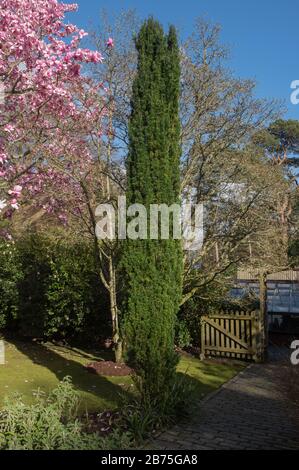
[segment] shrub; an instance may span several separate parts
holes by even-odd
[[[88,436],[83,433],[79,421],[75,418],[79,400],[78,394],[73,389],[69,378],[65,378],[51,394],[46,398],[38,391],[34,405],[26,405],[23,401],[21,397],[6,402],[0,413],[0,449],[5,450],[69,449],[84,448],[88,445],[88,448],[94,446],[96,439],[94,435]]]
[[[15,244],[6,240],[0,239],[0,330],[4,328],[15,320],[17,316],[19,302],[18,283],[22,277],[22,272],[18,257],[18,253]]]
[[[191,345],[192,339],[191,340],[191,335],[188,328],[188,325],[185,320],[181,320],[177,319],[176,325],[176,329],[175,342],[178,347],[183,349],[186,348]]]
[[[146,439],[155,431],[160,430],[176,422],[176,420],[187,416],[191,410],[190,407],[194,393],[194,385],[185,374],[176,374],[174,380],[164,389],[163,393],[158,396],[153,397],[153,394],[148,391],[148,387],[145,388],[141,379],[136,376],[136,386],[139,394],[134,400],[124,404],[122,412],[122,422],[123,426],[132,437],[133,443],[139,444]]]
[[[26,405],[20,397],[7,400],[4,407],[0,412],[0,450],[93,450],[125,448],[130,445],[130,439],[127,433],[121,433],[117,430],[106,438],[102,437],[97,433],[85,433],[82,422],[77,417],[79,401],[79,395],[73,388],[70,377],[66,377],[47,397],[37,391],[34,405]]]
[[[72,243],[67,240],[57,239],[36,233],[25,237],[17,242],[18,256],[21,264],[22,278],[18,284],[19,296],[19,306],[17,314],[19,330],[22,335],[32,337],[41,337],[49,339],[65,339],[70,340],[78,337],[88,339],[96,337],[95,324],[100,325],[98,332],[105,336],[109,327],[107,320],[105,291],[95,271],[94,261],[92,248],[85,242]]]
[[[50,267],[49,263],[51,252],[50,247],[43,238],[37,235],[21,238],[17,243],[18,252],[23,274],[22,280],[18,287],[20,300],[18,314],[18,325],[22,334],[26,336],[43,336],[44,330],[46,311],[46,294],[50,272]]]
[[[129,124],[129,148],[127,162],[127,200],[130,204],[141,203],[149,210],[151,204],[171,204],[179,202],[180,196],[179,159],[180,155],[180,146],[179,142],[180,130],[178,110],[180,65],[176,33],[172,26],[169,31],[169,35],[165,35],[162,26],[151,18],[143,24],[136,40],[136,46],[138,54],[138,71],[133,84],[132,111]],[[124,315],[123,329],[128,359],[141,379],[144,393],[154,401],[168,390],[174,379],[177,360],[174,349],[174,340],[175,320],[182,294],[182,256],[181,243],[170,235],[170,239],[163,239],[159,234],[157,239],[127,239],[123,246],[122,260],[124,287],[123,291],[124,303],[123,309]],[[159,221],[156,228],[161,229]]]
[[[98,324],[100,297],[100,287],[98,282],[94,273],[92,255],[91,251],[88,246],[81,243],[66,247],[64,243],[57,246],[55,255],[49,259],[50,273],[46,294],[46,316],[44,328],[47,337],[54,337],[58,335],[63,338],[70,338],[82,333],[86,326],[86,323],[92,320]]]

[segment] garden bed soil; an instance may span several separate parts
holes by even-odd
[[[104,376],[125,376],[132,375],[134,371],[130,367],[123,363],[119,364],[112,361],[94,361],[96,362],[91,362],[85,366],[89,372]]]
[[[86,416],[83,417],[82,420],[86,432],[91,433],[98,432],[102,436],[106,436],[110,434],[117,425],[120,420],[120,413],[116,409],[112,411],[105,411],[101,413],[95,413],[89,414],[86,421]]]

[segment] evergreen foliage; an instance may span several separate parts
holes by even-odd
[[[128,179],[127,204],[139,203],[146,207],[148,220],[150,204],[165,204],[169,206],[180,201],[180,185],[179,170],[180,148],[179,140],[180,128],[178,112],[180,66],[179,55],[175,28],[171,27],[167,36],[159,23],[151,18],[143,24],[136,40],[136,46],[138,54],[138,70],[133,86],[132,111],[129,126],[129,151],[127,161],[127,175]],[[170,222],[170,240],[162,239],[159,232],[158,240],[142,239],[125,241],[122,264],[124,268],[125,296],[125,312],[124,333],[128,358],[135,368],[141,380],[142,391],[148,396],[153,397],[165,392],[173,383],[177,359],[174,349],[174,329],[176,316],[181,298],[182,284],[182,258],[181,241],[172,239]],[[149,224],[147,224],[147,234],[149,235]]]
[[[96,342],[111,335],[111,329],[107,295],[96,271],[92,246],[83,240],[77,242],[68,240],[64,240],[36,233],[31,233],[14,242],[0,241],[0,292],[1,296],[0,311],[0,331],[5,329],[25,337],[36,337],[46,339],[57,339]],[[99,328],[94,328],[95,323]]]

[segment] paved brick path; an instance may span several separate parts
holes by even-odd
[[[224,386],[217,392],[203,401],[192,421],[187,424],[177,425],[170,430],[162,434],[147,447],[153,449],[185,450],[222,449],[299,449],[299,410],[288,397],[288,388],[284,386],[289,381],[290,373],[299,373],[299,367],[290,366],[288,361],[281,361],[277,354],[275,358],[265,364],[255,364],[251,365]]]

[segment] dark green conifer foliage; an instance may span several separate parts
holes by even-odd
[[[148,216],[150,204],[171,204],[180,202],[180,183],[179,170],[180,148],[180,127],[178,110],[180,69],[178,44],[175,29],[171,27],[167,36],[159,23],[150,17],[143,25],[136,40],[136,46],[138,53],[138,70],[133,86],[132,111],[129,127],[129,151],[127,161],[128,188],[127,193],[127,204],[140,203],[146,207]],[[139,374],[144,391],[148,397],[156,397],[170,387],[173,381],[177,359],[174,349],[174,325],[181,298],[182,284],[182,258],[181,241],[172,239],[166,240],[160,238],[156,240],[127,240],[124,247],[123,259],[125,290],[125,312],[124,333],[128,358]]]

